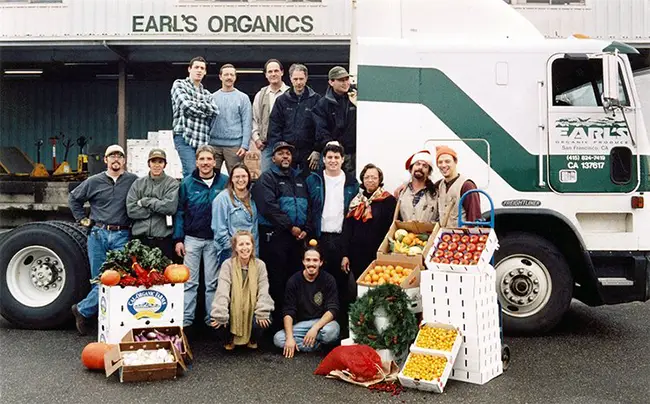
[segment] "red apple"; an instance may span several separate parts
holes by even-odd
[[[471,238],[467,235],[463,235],[460,240],[463,243],[468,243],[470,239]]]
[[[435,251],[434,256],[436,257],[440,257],[444,255],[444,250],[441,250],[439,249]]]
[[[459,265],[460,263],[460,261],[456,259],[455,259],[450,262],[450,263],[455,265]]]
[[[473,255],[473,259],[478,260],[480,257],[482,253],[478,251],[475,251]]]
[[[479,240],[479,236],[477,235],[471,235],[470,238],[470,243],[474,243],[474,244],[478,242]]]
[[[456,242],[453,242],[449,244],[448,249],[451,251],[455,251],[457,249],[458,245]]]
[[[459,260],[463,258],[464,254],[461,252],[457,251],[453,256],[454,258]]]
[[[437,256],[433,258],[432,261],[432,262],[436,263],[440,263],[441,262],[441,258]]]
[[[477,265],[478,263],[478,261],[476,260],[472,260],[471,262],[470,260],[470,265]]]
[[[481,235],[479,238],[479,242],[484,243],[486,243],[488,239],[488,235]]]
[[[445,258],[443,258],[440,263],[444,264],[448,264],[450,263],[449,259]]]
[[[483,251],[485,247],[485,244],[483,243],[479,243],[478,245],[477,243],[476,250],[479,251]]]
[[[476,250],[477,248],[476,244],[472,243],[471,243],[467,245],[467,250],[468,252],[472,252]]]
[[[463,257],[466,260],[471,260],[473,258],[473,254],[470,252],[466,252]]]
[[[461,235],[459,234],[454,234],[452,237],[452,242],[458,243],[457,242],[461,240]]]
[[[449,258],[453,257],[454,253],[453,251],[449,250],[448,250],[444,252],[444,256],[445,258]]]
[[[463,252],[464,251],[467,249],[467,245],[462,243],[460,244],[458,244],[457,251]]]
[[[470,261],[466,259],[462,259],[461,261],[460,259],[460,264],[463,265],[469,265],[469,263]]]
[[[438,248],[441,250],[447,250],[449,245],[448,242],[443,242],[445,241],[438,243]]]
[[[442,241],[447,242],[449,242],[451,239],[451,235],[446,233],[441,236]]]

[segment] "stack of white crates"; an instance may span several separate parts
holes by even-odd
[[[432,261],[439,239],[434,245],[425,261],[428,270],[421,273],[421,289],[424,321],[451,324],[459,328],[462,334],[462,344],[449,379],[478,384],[484,384],[503,372],[503,365],[501,359],[501,344],[498,301],[496,290],[496,277],[494,268],[489,264],[492,255],[498,246],[493,229],[441,229],[437,237],[446,232],[469,232],[477,234],[489,234],[489,240],[477,265],[468,265],[441,264]]]
[[[147,175],[149,171],[148,162],[148,155],[151,149],[156,148],[161,148],[166,152],[167,158],[167,165],[165,169],[166,174],[177,179],[182,179],[182,167],[180,158],[174,144],[173,133],[171,130],[149,131],[147,139],[127,139],[127,170],[141,177]]]

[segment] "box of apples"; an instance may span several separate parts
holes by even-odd
[[[425,260],[427,268],[433,270],[457,272],[473,272],[482,271],[489,268],[492,257],[494,253],[498,248],[498,242],[495,231],[490,228],[442,228],[438,232],[431,248]]]

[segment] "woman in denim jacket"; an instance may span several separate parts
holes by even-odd
[[[214,200],[212,204],[212,222],[211,226],[214,234],[214,238],[218,253],[220,264],[232,256],[231,240],[238,230],[250,231],[254,235],[255,250],[259,252],[258,222],[257,208],[250,194],[251,182],[251,175],[249,169],[242,163],[238,163],[231,169],[228,185]]]

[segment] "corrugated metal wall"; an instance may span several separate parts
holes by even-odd
[[[0,146],[18,146],[31,158],[36,161],[36,142],[40,139],[45,140],[41,155],[47,169],[52,168],[51,147],[47,139],[62,132],[68,137],[75,139],[79,136],[93,137],[89,146],[105,145],[117,142],[117,81],[73,82],[51,82],[25,79],[21,80],[3,81],[0,86]],[[138,81],[128,81],[127,90],[128,138],[146,138],[148,131],[167,129],[171,128],[171,105],[169,99],[169,89],[171,84],[166,82]],[[76,142],[70,151],[68,158],[74,170],[78,151]],[[64,149],[60,143],[57,147],[57,162],[63,161]]]

